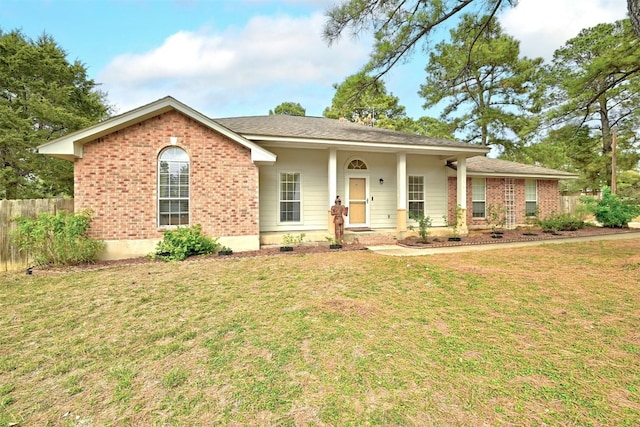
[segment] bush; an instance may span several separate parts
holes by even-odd
[[[540,226],[543,231],[551,232],[562,231],[574,231],[583,228],[585,224],[583,220],[582,220],[577,217],[570,214],[554,214],[538,221]]]
[[[422,213],[418,214],[420,215],[410,214],[410,219],[418,222],[418,233],[420,237],[420,241],[424,243],[428,243],[429,230],[432,225],[432,220],[430,216],[426,216]],[[414,226],[407,227],[412,230]]]
[[[596,220],[606,227],[621,228],[627,227],[629,222],[636,217],[640,215],[640,206],[637,202],[625,201],[616,195],[611,193],[611,189],[605,186],[602,190],[602,198],[598,200],[590,197],[582,197],[581,200],[588,208],[591,213],[595,216]]]
[[[489,204],[486,209],[486,218],[487,222],[491,227],[494,234],[498,229],[502,229],[506,225],[507,217],[507,208],[500,204],[495,205]]]
[[[288,246],[296,246],[301,244],[305,236],[305,232],[298,235],[293,235],[289,233],[286,234],[282,236],[282,241],[283,245]]]
[[[220,246],[217,239],[210,238],[202,234],[200,225],[196,225],[191,227],[182,227],[172,230],[168,230],[164,232],[163,240],[159,242],[156,247],[156,251],[153,257],[167,261],[176,260],[181,261],[192,255],[210,254],[215,252]]]
[[[57,214],[41,213],[35,219],[23,217],[16,218],[17,228],[12,234],[12,239],[21,252],[25,253],[38,265],[52,264],[57,265],[64,265],[89,262],[95,260],[98,254],[104,247],[104,243],[99,240],[88,238],[87,232],[91,222],[91,211],[83,211],[72,214],[61,212]]]

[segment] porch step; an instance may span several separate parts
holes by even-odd
[[[345,241],[348,243],[356,243],[364,245],[395,244],[396,242],[396,238],[394,233],[382,233],[368,229],[362,228],[364,229],[349,229],[345,230]]]

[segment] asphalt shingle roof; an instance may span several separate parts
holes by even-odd
[[[557,177],[562,176],[569,178],[576,178],[575,174],[570,173],[553,169],[519,163],[480,156],[477,156],[466,159],[467,173],[490,174],[519,175],[542,176],[548,175]]]
[[[321,140],[349,141],[360,142],[430,146],[479,148],[479,146],[446,139],[435,138],[361,125],[344,120],[338,120],[319,117],[280,115],[242,117],[211,119],[216,122],[241,135],[294,138],[305,138]]]

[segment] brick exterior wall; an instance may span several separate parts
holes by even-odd
[[[557,180],[541,180],[537,180],[538,196],[538,209],[540,218],[544,218],[552,214],[559,212],[559,193]],[[500,204],[504,205],[505,182],[503,178],[486,178],[486,206]],[[525,210],[525,179],[514,179],[515,213],[516,224],[522,225],[526,223]],[[448,182],[448,221],[453,224],[455,217],[455,209],[457,205],[457,196],[456,177],[449,177]],[[467,225],[474,227],[487,227],[488,225],[485,219],[474,219],[472,216],[472,178],[467,177]]]
[[[176,111],[170,111],[88,143],[84,145],[83,158],[76,160],[74,167],[75,185],[74,192],[76,210],[92,209],[94,213],[90,233],[91,237],[106,240],[158,239],[162,237],[157,218],[157,184],[158,156],[164,148],[171,146],[169,137],[178,136],[177,147],[183,148],[190,157],[190,224],[201,224],[204,234],[213,237],[259,235],[258,167],[252,163],[250,150],[208,128]]]

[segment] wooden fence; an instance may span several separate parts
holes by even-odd
[[[561,213],[576,214],[576,208],[580,202],[579,201],[581,196],[577,195],[572,195],[568,196],[560,196],[559,203],[559,208],[560,208],[559,212]]]
[[[28,267],[28,262],[11,242],[10,234],[16,227],[15,218],[22,216],[31,218],[35,218],[39,213],[46,212],[54,214],[63,211],[71,213],[74,209],[74,201],[71,199],[32,199],[30,200],[0,200],[0,271],[15,271]]]

